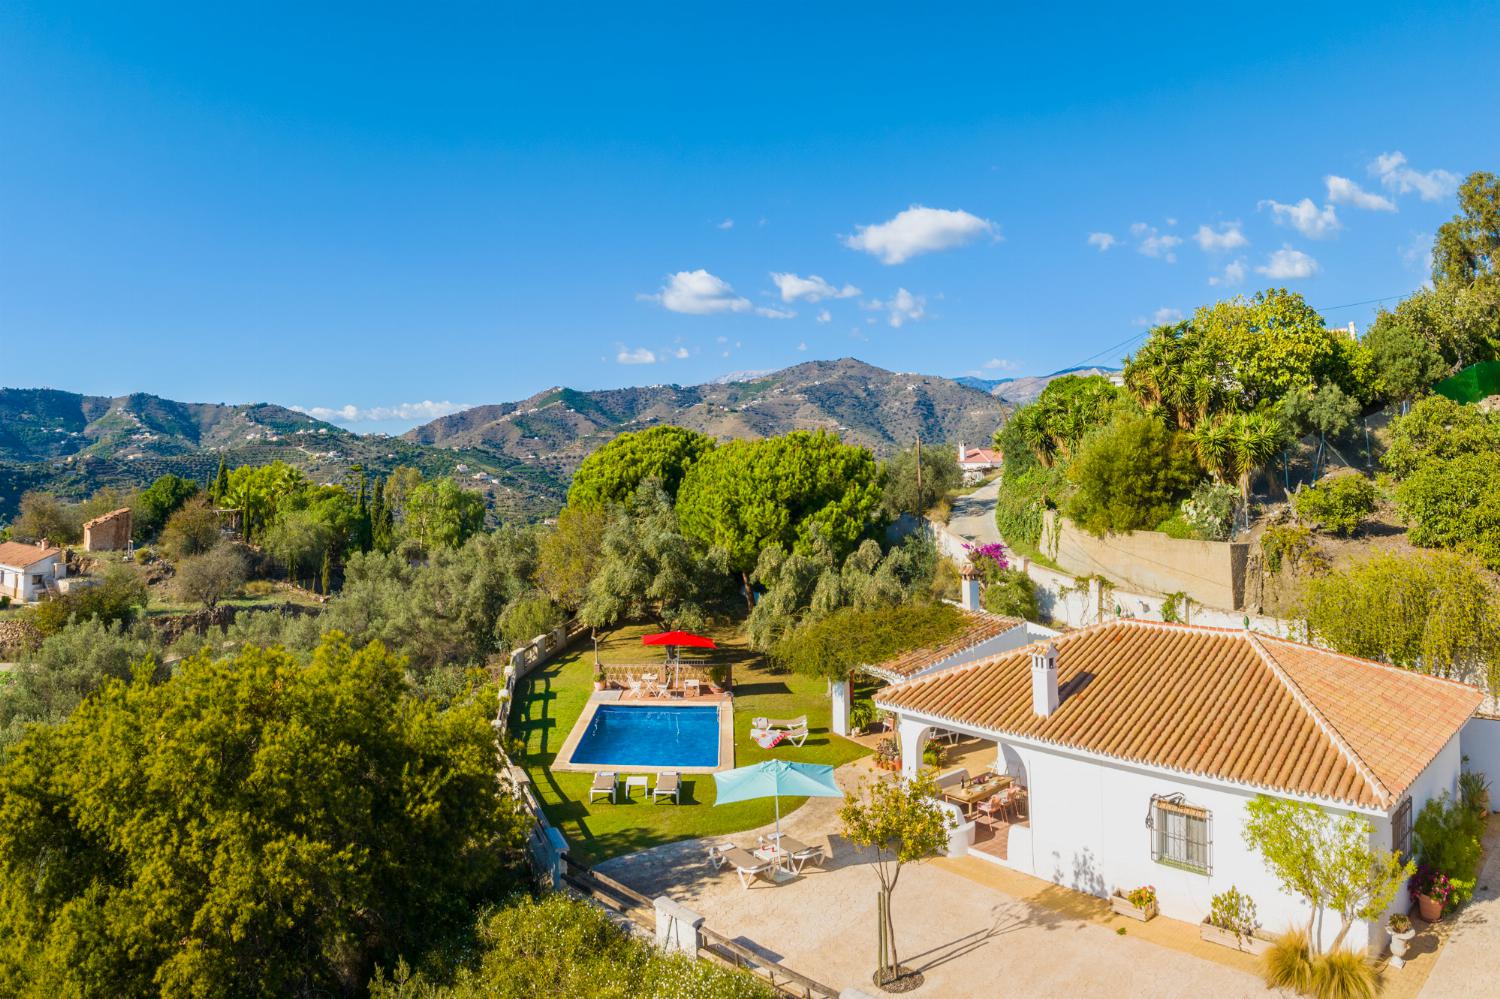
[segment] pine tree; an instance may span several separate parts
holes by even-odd
[[[370,540],[373,548],[382,551],[388,550],[392,541],[393,529],[393,518],[385,497],[385,481],[377,477],[374,482],[372,499],[370,506]]]
[[[228,488],[228,473],[224,457],[221,455],[217,472],[210,493],[210,497],[216,506],[222,505],[223,498]]]

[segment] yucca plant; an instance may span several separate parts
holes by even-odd
[[[1379,990],[1379,981],[1375,967],[1365,955],[1352,950],[1343,949],[1315,957],[1312,968],[1312,991],[1316,999],[1374,999]]]
[[[1292,929],[1278,936],[1263,956],[1263,975],[1269,987],[1289,989],[1299,993],[1305,993],[1311,989],[1314,979],[1314,968],[1308,935],[1304,930]]]

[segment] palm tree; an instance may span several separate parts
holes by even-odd
[[[1232,444],[1232,437],[1228,420],[1221,416],[1212,420],[1202,421],[1188,433],[1188,438],[1195,450],[1199,462],[1220,482],[1226,482],[1235,466]]]
[[[1225,425],[1228,433],[1229,447],[1243,500],[1248,504],[1251,478],[1254,473],[1267,466],[1281,450],[1286,436],[1286,428],[1279,416],[1271,411],[1263,410],[1255,412],[1234,414]]]

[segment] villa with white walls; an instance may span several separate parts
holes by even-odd
[[[1411,821],[1429,799],[1455,790],[1461,767],[1460,736],[1483,699],[1475,688],[1244,631],[1120,620],[908,680],[877,693],[876,705],[896,715],[904,772],[916,774],[927,738],[946,730],[995,743],[994,769],[1025,789],[1025,810],[980,831],[1000,838],[973,854],[1096,897],[1152,884],[1164,916],[1198,923],[1208,914],[1211,897],[1234,886],[1255,900],[1263,929],[1275,933],[1314,917],[1303,899],[1286,894],[1242,836],[1246,804],[1264,794],[1310,803],[1334,813],[1354,813],[1369,821],[1372,846],[1409,853]],[[1354,925],[1344,944],[1376,950],[1386,943],[1383,919]],[[1330,943],[1340,928],[1336,914],[1315,921],[1314,932]],[[1390,909],[1407,911],[1407,895],[1401,891]]]

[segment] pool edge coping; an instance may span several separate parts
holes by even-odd
[[[594,691],[548,769],[561,772],[588,772],[613,771],[622,775],[627,773],[654,774],[670,771],[686,774],[711,774],[734,768],[733,699],[720,700],[716,705],[719,728],[718,766],[709,767],[663,766],[575,763],[571,759],[600,704],[622,704],[633,705],[640,702],[621,701],[616,691]],[[705,704],[688,704],[680,702],[640,703],[641,707],[709,707]]]

